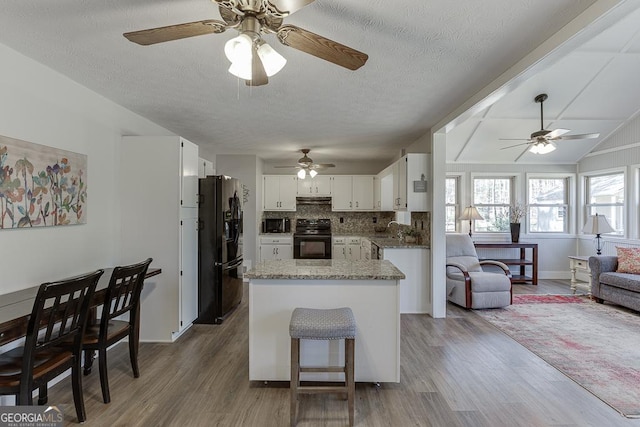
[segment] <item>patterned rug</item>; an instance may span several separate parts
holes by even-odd
[[[599,304],[579,296],[539,295],[514,295],[513,305],[503,309],[479,310],[473,311],[508,335],[626,417],[631,418],[640,418],[640,314],[605,304]]]

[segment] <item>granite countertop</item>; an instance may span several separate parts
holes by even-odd
[[[289,259],[287,260],[271,260],[262,262],[256,265],[249,271],[243,274],[245,278],[254,279],[286,279],[329,280],[395,280],[404,279],[405,275],[390,262],[385,260],[360,260],[356,261],[340,260],[311,260]]]
[[[365,238],[376,244],[379,248],[406,248],[429,249],[431,245],[423,243],[408,243],[403,240],[400,240],[392,234],[384,233],[378,233],[369,235],[351,234],[344,234],[334,233],[331,237],[356,237]]]

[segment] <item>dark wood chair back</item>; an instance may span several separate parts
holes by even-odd
[[[98,270],[91,273],[55,282],[44,283],[39,288],[28,323],[24,347],[16,348],[1,355],[0,360],[9,365],[13,365],[19,368],[19,384],[12,386],[16,382],[11,380],[11,375],[5,376],[0,375],[0,394],[15,394],[17,404],[32,405],[32,391],[38,388],[45,391],[48,382],[70,368],[76,371],[72,381],[74,400],[79,421],[82,422],[86,419],[79,374],[81,347],[91,301],[98,282],[104,271]]]
[[[139,300],[145,276],[152,258],[148,258],[147,260],[133,265],[115,267],[112,273],[102,309],[102,314],[100,320],[100,338],[106,337],[108,326],[111,320],[124,314],[129,313],[129,323],[133,324],[137,316],[137,311],[139,308]]]
[[[112,273],[104,302],[99,325],[90,325],[87,329],[83,343],[83,348],[85,355],[84,375],[88,375],[92,368],[95,352],[98,352],[99,360],[100,380],[104,403],[110,403],[110,395],[107,368],[107,348],[128,336],[130,359],[135,379],[139,376],[139,368],[137,363],[140,295],[149,264],[153,261],[151,257],[144,261],[136,264],[116,267]],[[117,320],[116,318],[128,313],[129,321]]]

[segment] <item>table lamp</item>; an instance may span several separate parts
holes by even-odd
[[[477,209],[473,206],[467,206],[464,210],[461,215],[458,219],[461,220],[469,220],[469,236],[472,237],[472,220],[482,220],[484,219],[480,214]]]
[[[610,225],[606,219],[605,215],[600,215],[596,214],[589,217],[587,221],[582,230],[586,234],[596,234],[596,243],[597,255],[601,255],[602,246],[601,239],[601,233],[610,233],[615,231]]]

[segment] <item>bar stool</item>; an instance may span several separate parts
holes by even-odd
[[[349,425],[354,426],[354,405],[355,393],[354,370],[354,354],[356,327],[354,315],[350,308],[327,309],[295,308],[292,314],[289,329],[291,341],[290,422],[292,427],[297,424],[298,395],[303,394],[332,393],[347,394],[349,417]],[[345,340],[345,366],[309,367],[300,367],[300,339],[323,340]],[[342,372],[345,376],[344,386],[300,386],[300,372]]]

